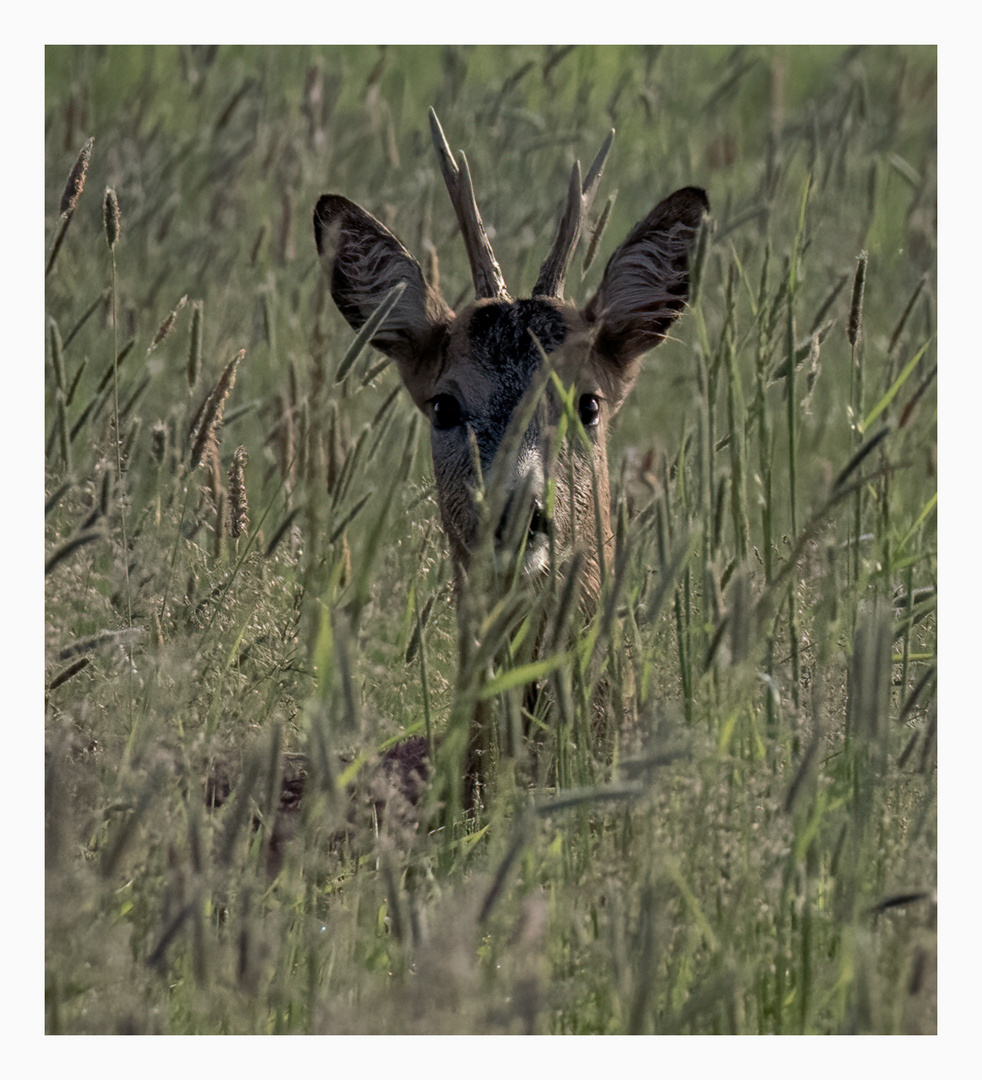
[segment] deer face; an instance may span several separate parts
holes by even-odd
[[[407,391],[430,421],[434,474],[443,523],[458,573],[465,572],[480,534],[479,497],[491,507],[495,538],[503,549],[522,550],[525,570],[539,574],[548,568],[550,551],[565,556],[575,548],[585,554],[586,593],[595,595],[599,585],[599,549],[610,540],[606,429],[636,379],[642,354],[660,342],[685,305],[688,292],[688,256],[708,203],[701,189],[685,188],[661,202],[612,255],[597,293],[581,312],[562,299],[564,273],[603,164],[600,156],[582,185],[578,165],[574,168],[569,203],[555,244],[530,298],[510,299],[476,211],[465,162],[458,168],[431,113],[434,135],[467,245],[479,299],[457,315],[425,280],[418,262],[384,226],[342,195],[324,195],[314,213],[315,236],[336,304],[351,326],[360,329],[397,285],[402,293],[371,343],[396,362]],[[564,401],[552,373],[567,394]],[[566,439],[555,437],[565,427]]]
[[[565,553],[574,533],[584,540],[595,533],[592,493],[589,501],[590,516],[573,522],[569,510],[570,468],[590,493],[592,472],[606,477],[606,468],[590,468],[590,458],[604,459],[600,386],[585,364],[573,375],[573,358],[585,359],[582,328],[576,312],[551,299],[485,300],[466,309],[454,321],[442,342],[443,355],[421,368],[414,395],[430,419],[434,473],[443,522],[456,562],[464,568],[479,538],[480,521],[474,493],[483,491],[499,547],[509,552],[521,548],[527,572],[546,571],[549,549]],[[548,377],[550,370],[575,386],[584,433],[560,442],[555,436],[563,405]]]

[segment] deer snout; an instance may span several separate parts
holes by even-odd
[[[527,534],[530,542],[540,535],[545,536],[548,531],[548,523],[543,502],[539,496],[529,500],[516,493],[512,493],[508,497],[495,533],[496,542],[501,546],[508,540],[510,532],[515,526],[516,522],[527,521]],[[520,523],[517,529],[521,529]]]
[[[496,546],[500,549],[517,551],[524,546],[526,564],[543,562],[549,526],[545,505],[545,478],[538,450],[526,448],[518,457],[495,533]]]

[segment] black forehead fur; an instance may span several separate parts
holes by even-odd
[[[473,313],[468,328],[468,338],[471,344],[471,355],[489,368],[498,371],[519,366],[527,370],[538,365],[539,353],[535,340],[547,354],[560,347],[567,335],[567,326],[561,311],[547,301],[535,298],[512,301],[499,301],[482,306]]]

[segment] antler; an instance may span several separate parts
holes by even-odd
[[[560,221],[558,232],[551,251],[542,265],[532,295],[562,299],[569,263],[579,238],[584,220],[592,203],[614,136],[613,128],[609,133],[582,183],[579,160],[575,162],[572,171],[566,206]]]
[[[432,136],[448,191],[462,232],[471,268],[477,298],[509,299],[503,275],[494,255],[477,207],[471,178],[465,155],[461,150],[459,167],[447,142],[435,111],[430,107],[429,118]]]

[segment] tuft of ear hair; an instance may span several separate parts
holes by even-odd
[[[625,366],[661,342],[686,305],[689,285],[688,260],[700,223],[710,207],[706,191],[697,187],[686,187],[665,198],[637,225],[609,259],[598,291],[583,311],[586,319],[596,327],[595,348],[608,360]]]

